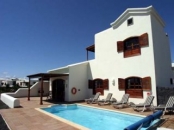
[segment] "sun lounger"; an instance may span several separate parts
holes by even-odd
[[[111,96],[112,98],[112,93],[108,93],[107,97],[105,98],[107,99],[98,100],[98,105],[109,105],[110,104]]]
[[[110,101],[111,104],[116,103],[118,101],[114,98],[113,97]]]
[[[129,98],[129,94],[124,94],[121,100],[121,101],[116,102],[112,104],[114,108],[122,108],[126,106],[128,102]]]
[[[95,96],[94,97],[94,98],[85,99],[85,102],[89,104],[90,103],[98,103],[99,95],[100,97],[100,92],[97,92]]]
[[[166,104],[161,104],[157,106],[153,107],[153,109],[154,111],[159,110],[163,110],[163,114],[165,114],[166,111],[173,111],[174,109],[174,96],[170,96]]]
[[[142,112],[145,112],[143,111],[149,108],[151,108],[151,106],[153,102],[154,96],[151,95],[147,97],[144,103],[140,103],[138,104],[132,105],[133,109],[137,111],[141,111],[140,110],[142,107]]]

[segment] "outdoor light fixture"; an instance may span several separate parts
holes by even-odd
[[[115,86],[115,79],[113,77],[112,82],[113,86]]]

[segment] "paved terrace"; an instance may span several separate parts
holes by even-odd
[[[6,109],[2,109],[0,110],[0,114],[3,116],[11,130],[59,130],[57,129],[66,130],[78,130],[78,129],[68,124],[62,122],[49,116],[42,113],[36,110],[35,109],[35,108],[44,107],[54,104],[46,101],[43,101],[43,105],[39,105],[40,99],[39,97],[31,97],[29,102],[27,99],[28,98],[20,98],[19,97],[22,108]],[[114,108],[110,105],[100,106],[97,104],[87,104],[84,102],[79,103],[85,105],[86,105],[103,108],[112,110],[125,112],[143,115],[148,115],[153,113],[151,111],[141,112],[137,112],[135,111],[131,108],[116,109]],[[170,128],[170,129],[174,129],[174,115],[168,115],[168,114],[163,117],[169,119],[163,123],[161,127]]]

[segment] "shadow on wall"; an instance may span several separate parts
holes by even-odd
[[[92,72],[90,64],[88,64],[87,69],[87,75],[88,79],[87,80],[91,80],[93,79]],[[87,87],[87,91],[88,93],[86,93],[86,98],[92,97],[94,95],[91,93],[89,93],[88,89],[88,84],[87,85],[86,89]],[[87,81],[87,83],[89,82]],[[92,90],[92,89],[91,88],[91,90]]]

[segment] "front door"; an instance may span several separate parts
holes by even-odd
[[[61,102],[64,101],[65,93],[65,87],[64,83],[65,81],[61,79],[57,79],[53,81],[52,84],[52,97],[53,101],[57,101]]]

